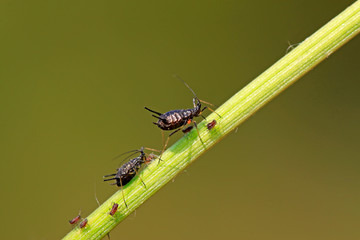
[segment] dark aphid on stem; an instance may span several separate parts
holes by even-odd
[[[80,221],[81,217],[80,212],[78,213],[80,214],[71,220],[69,220],[69,223],[72,225],[76,224]]]
[[[162,153],[165,150],[167,145],[170,137],[175,133],[181,130],[185,133],[190,131],[190,128],[182,129],[188,124],[193,123],[198,133],[200,141],[203,143],[198,130],[196,122],[193,118],[201,116],[205,119],[202,115],[203,110],[208,109],[214,112],[220,117],[222,117],[209,107],[202,108],[201,102],[213,106],[213,104],[204,101],[199,99],[195,93],[189,86],[187,83],[177,76],[176,77],[183,82],[186,87],[194,94],[193,103],[194,108],[186,109],[173,110],[165,113],[161,113],[150,109],[145,106],[145,109],[155,114],[151,115],[159,120],[153,123],[163,130],[174,130],[168,137],[164,145]]]
[[[191,131],[193,128],[193,126],[190,126],[182,130],[183,133],[187,133]]]
[[[114,216],[114,214],[117,212],[119,205],[120,204],[114,203],[111,210],[110,209],[109,215]]]
[[[209,130],[211,130],[217,123],[215,119],[213,121],[207,124],[208,131]]]
[[[84,228],[87,224],[88,222],[87,218],[85,218],[79,225],[80,228]]]
[[[104,179],[104,181],[109,181],[114,180],[117,181],[111,185],[116,185],[122,189],[120,190],[123,190],[123,186],[124,186],[132,180],[138,173],[143,164],[151,162],[153,159],[157,157],[157,156],[153,154],[149,154],[147,157],[143,149],[155,151],[159,151],[158,150],[147,148],[142,147],[140,150],[134,150],[124,153],[124,154],[133,152],[129,157],[134,154],[137,153],[141,153],[138,157],[131,159],[127,162],[123,164],[120,168],[117,169],[117,173],[108,175],[103,176],[108,179]],[[126,203],[123,191],[122,192],[123,196],[124,202],[127,208],[127,203]],[[144,181],[140,178],[141,181],[145,187],[146,188]],[[122,154],[117,157],[124,155]],[[108,178],[108,177],[112,177],[113,178]]]

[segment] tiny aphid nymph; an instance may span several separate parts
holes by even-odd
[[[84,228],[87,224],[88,222],[87,218],[85,218],[79,225],[80,228]]]
[[[207,124],[208,131],[209,130],[210,130],[215,127],[215,126],[217,123],[215,119],[213,121]]]
[[[114,203],[111,210],[110,209],[109,215],[114,216],[114,214],[117,212],[119,205],[120,204]]]

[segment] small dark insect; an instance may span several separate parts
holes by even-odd
[[[208,131],[209,130],[211,130],[217,123],[215,119],[213,121],[207,124]]]
[[[119,204],[115,203],[114,203],[111,210],[110,210],[109,214],[112,216],[116,213],[119,206]]]
[[[69,220],[69,223],[73,225],[78,223],[81,218],[80,213],[78,213],[80,214],[71,220]]]
[[[155,151],[159,151],[158,150],[147,148],[142,147],[140,150],[133,150],[125,153],[123,154],[134,152],[129,156],[127,158],[136,153],[141,153],[138,157],[131,159],[127,162],[123,164],[120,168],[117,169],[117,173],[108,175],[103,176],[108,179],[104,179],[104,181],[107,181],[116,180],[116,182],[112,184],[122,188],[134,178],[144,163],[148,163],[152,161],[153,159],[157,157],[157,156],[153,154],[149,154],[147,157],[145,153],[144,149]],[[122,190],[124,202],[127,208],[127,203],[126,203],[124,195]],[[142,179],[140,178],[141,181],[145,187],[147,187],[146,186]],[[117,157],[124,155],[122,154]],[[111,178],[107,178],[108,177],[113,177]]]
[[[183,133],[187,133],[191,131],[193,128],[193,126],[190,126],[182,130]]]
[[[87,224],[88,222],[87,218],[85,218],[79,225],[80,228],[84,228]]]
[[[188,84],[179,77],[175,76],[176,77],[183,82],[186,87],[194,94],[193,103],[194,108],[186,109],[173,110],[165,113],[161,113],[150,109],[145,106],[145,109],[155,114],[151,115],[159,120],[153,123],[163,130],[174,130],[168,137],[164,145],[162,153],[164,152],[168,143],[170,137],[177,132],[181,130],[185,133],[192,129],[187,128],[183,131],[182,128],[188,124],[193,123],[198,132],[199,138],[202,143],[203,143],[198,130],[196,122],[193,118],[201,116],[205,119],[202,115],[203,110],[208,109],[214,112],[220,117],[222,117],[209,107],[202,108],[201,102],[213,106],[213,104],[204,101],[199,99],[195,93],[189,86]]]

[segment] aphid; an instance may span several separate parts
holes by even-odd
[[[117,181],[111,185],[116,185],[121,188],[121,189],[134,178],[144,163],[148,163],[152,161],[156,156],[157,155],[151,154],[150,153],[147,157],[145,153],[144,154],[144,149],[156,151],[158,151],[154,149],[146,148],[143,147],[139,150],[134,150],[124,153],[124,154],[128,153],[133,152],[130,156],[136,153],[141,153],[138,157],[131,159],[127,162],[123,164],[120,168],[117,169],[117,173],[108,175],[105,175],[104,178],[110,177],[114,177],[112,178],[104,179],[104,181],[108,181],[115,180]],[[127,206],[124,195],[122,190],[124,202],[126,206],[127,208]],[[147,187],[146,186],[142,179],[140,178],[141,181],[145,187]],[[123,155],[122,153],[120,156]]]
[[[85,218],[79,225],[80,228],[84,228],[87,224],[88,222],[87,218]]]
[[[203,143],[198,130],[196,122],[193,118],[201,116],[205,119],[202,115],[203,110],[208,109],[214,112],[220,117],[222,117],[210,108],[205,106],[203,109],[201,103],[204,103],[210,105],[214,105],[199,99],[195,93],[189,86],[187,83],[180,78],[176,76],[180,80],[184,83],[184,84],[193,94],[193,104],[194,108],[186,109],[173,110],[165,113],[161,113],[150,109],[145,106],[145,109],[155,114],[151,115],[159,120],[153,123],[163,130],[176,130],[170,133],[166,141],[162,152],[164,152],[168,143],[170,137],[177,132],[187,125],[193,123],[197,130],[200,141]],[[186,128],[183,132],[187,132],[192,129]]]
[[[215,119],[213,121],[207,124],[208,131],[209,130],[211,130],[217,123]]]
[[[119,204],[115,203],[114,203],[111,210],[110,210],[109,214],[112,216],[116,213],[119,206]]]
[[[72,225],[77,224],[81,218],[80,213],[78,213],[80,214],[71,220],[69,220],[69,223]]]

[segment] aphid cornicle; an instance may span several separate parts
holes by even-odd
[[[187,124],[193,123],[198,133],[200,141],[203,143],[198,130],[196,122],[193,118],[201,116],[205,119],[202,115],[203,110],[208,109],[214,112],[220,117],[222,117],[210,108],[205,106],[203,109],[201,103],[205,103],[211,105],[212,104],[199,99],[193,90],[189,86],[187,83],[180,78],[175,76],[184,83],[187,88],[194,94],[193,100],[193,104],[194,108],[186,109],[173,110],[165,113],[161,113],[150,109],[145,106],[145,109],[157,115],[151,115],[159,120],[153,123],[163,130],[176,130],[170,133],[163,147],[163,151],[165,151],[167,145],[170,137],[175,133],[181,130],[186,133],[192,129],[188,128],[182,130]]]
[[[158,151],[154,149],[146,148],[143,147],[139,150],[135,150],[124,153],[124,154],[132,152],[141,154],[138,157],[131,159],[127,162],[123,164],[120,168],[117,169],[117,173],[104,176],[104,178],[111,177],[113,178],[104,179],[104,181],[108,181],[115,180],[116,182],[112,184],[122,188],[134,178],[144,163],[148,163],[152,161],[153,159],[157,157],[157,156],[153,154],[149,154],[147,157],[144,151],[144,149],[155,151]],[[127,203],[126,203],[124,195],[122,190],[123,198],[124,202],[127,208]],[[142,179],[140,178],[141,181],[145,187],[147,187],[146,186]],[[120,156],[123,155],[122,153]]]

